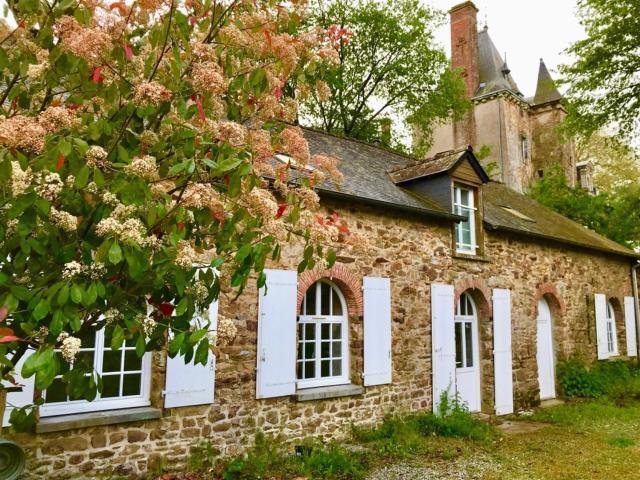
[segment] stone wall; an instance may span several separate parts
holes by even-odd
[[[426,410],[431,408],[431,364],[430,285],[435,282],[454,284],[458,294],[470,287],[480,311],[483,410],[491,411],[493,403],[492,329],[490,296],[491,288],[509,288],[512,292],[514,390],[518,406],[525,406],[537,399],[536,332],[536,306],[539,295],[550,295],[554,290],[561,297],[563,308],[554,308],[555,340],[559,356],[579,353],[595,359],[595,330],[591,297],[600,292],[619,298],[630,293],[629,260],[548,243],[527,241],[522,237],[485,232],[485,257],[477,259],[453,258],[451,254],[452,230],[450,225],[397,213],[383,215],[368,208],[341,209],[333,204],[353,230],[370,239],[368,253],[340,252],[338,266],[359,280],[364,276],[391,277],[392,292],[393,384],[367,388],[363,396],[299,403],[286,397],[255,401],[255,383],[257,316],[257,290],[251,285],[235,303],[221,297],[221,312],[236,320],[239,334],[233,345],[225,348],[217,360],[215,402],[211,405],[164,410],[163,419],[41,435],[21,434],[14,438],[27,449],[29,470],[34,478],[84,478],[110,474],[133,474],[156,468],[164,462],[175,469],[183,466],[190,447],[208,441],[223,454],[238,453],[250,444],[257,429],[271,435],[282,434],[292,442],[311,436],[329,439],[348,435],[351,424],[366,425],[379,422],[386,413]],[[350,312],[351,373],[353,382],[360,383],[362,368],[362,318]],[[152,404],[162,408],[160,392],[164,383],[164,362],[161,354],[157,354],[154,363]],[[295,268],[300,250],[294,246],[284,253],[282,263],[270,267]],[[620,351],[625,351],[624,337],[619,333]],[[618,318],[619,332],[623,322]]]

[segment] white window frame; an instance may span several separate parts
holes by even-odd
[[[616,326],[615,315],[615,311],[610,301],[608,301],[606,305],[606,316],[605,320],[607,339],[607,352],[610,356],[614,356],[618,355],[618,346]]]
[[[122,397],[113,397],[102,399],[99,393],[93,401],[79,400],[69,400],[61,402],[49,403],[45,403],[40,406],[39,411],[41,417],[111,410],[149,406],[150,402],[151,376],[151,352],[146,352],[141,359],[141,390],[139,395]],[[103,357],[104,350],[112,348],[108,345],[105,346],[104,328],[95,333],[96,335],[94,347],[94,369],[98,374],[102,375]],[[127,373],[138,373],[138,371],[127,371]],[[46,397],[46,391],[43,391],[43,397]],[[125,348],[124,343],[120,350]]]
[[[469,367],[466,363],[467,358],[466,341],[461,341],[461,353],[462,361],[465,366],[458,368],[457,361],[457,344],[456,347],[456,371],[463,372],[479,370],[479,352],[478,325],[477,310],[472,296],[465,292],[460,295],[457,302],[454,319],[454,324],[461,324],[464,340],[466,340],[465,326],[466,322],[471,324],[471,344],[473,349],[472,356],[473,365]],[[471,314],[461,315],[461,302],[468,299],[471,307]],[[454,343],[455,341],[455,326],[454,328]]]
[[[530,155],[529,146],[529,141],[528,137],[523,135],[522,137],[521,135],[521,150],[522,160],[524,161],[528,160]]]
[[[328,284],[331,288],[335,290],[340,300],[342,308],[342,315],[324,315],[306,314],[306,292],[301,305],[301,309],[297,319],[296,326],[297,332],[299,324],[315,324],[315,377],[311,379],[298,379],[296,374],[296,388],[301,389],[348,384],[350,383],[349,366],[349,327],[347,305],[346,301],[342,292],[338,286],[334,283],[326,279],[321,279],[314,283],[310,288],[314,287],[316,295],[316,311],[321,311],[321,288],[315,288],[322,283]],[[321,324],[340,324],[342,333],[341,342],[341,354],[342,362],[341,375],[322,378],[320,374],[321,370]],[[296,352],[296,372],[297,372],[297,366],[300,360]],[[298,347],[299,337],[296,342],[296,351]],[[329,296],[333,300],[333,294]]]
[[[458,215],[464,215],[465,211],[469,213],[468,220],[470,231],[470,244],[466,244],[462,242],[462,224],[468,222],[460,222],[455,224],[455,241],[456,253],[460,253],[470,255],[476,255],[478,247],[476,236],[476,216],[477,208],[475,208],[475,189],[456,184],[454,186],[454,213]],[[468,194],[469,204],[462,203],[462,192],[467,190]]]

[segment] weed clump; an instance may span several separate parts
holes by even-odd
[[[579,358],[572,358],[559,363],[557,368],[558,382],[561,394],[566,397],[587,398],[607,397],[620,401],[640,398],[640,368],[625,361],[599,362],[589,364]]]

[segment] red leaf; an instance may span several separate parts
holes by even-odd
[[[346,223],[343,223],[337,226],[338,231],[344,233],[348,233],[349,231],[349,229]]]
[[[190,25],[193,26],[196,24],[198,20],[196,16],[189,16],[188,19]]]
[[[9,336],[14,335],[14,331],[10,328],[6,327],[0,327],[0,335],[3,336]]]
[[[125,44],[124,47],[125,55],[126,59],[130,61],[132,59],[133,55],[132,47],[128,44]]]
[[[161,303],[158,307],[158,308],[163,315],[167,316],[171,315],[174,309],[173,305],[169,303]]]
[[[275,97],[279,100],[282,96],[282,88],[279,86],[275,88],[274,93]]]
[[[111,10],[116,9],[118,9],[121,14],[123,15],[127,13],[127,9],[125,3],[121,2],[112,2],[109,7]]]
[[[20,338],[14,335],[8,335],[6,336],[0,337],[0,343],[7,343],[21,340]]]
[[[338,219],[338,215],[337,212],[332,212],[330,215],[330,223],[336,223]]]
[[[177,222],[177,226],[180,231],[184,230],[185,224],[184,222]]]
[[[323,226],[325,225],[325,221],[323,217],[319,215],[316,215],[316,220],[318,223],[319,224]]]
[[[102,71],[102,67],[96,67],[93,71],[91,78],[91,80],[95,83],[101,83],[102,81],[102,77],[101,73]]]
[[[288,207],[288,205],[286,204],[280,204],[278,207],[277,212],[275,218],[279,219],[280,218],[282,217]]]
[[[268,47],[272,47],[272,40],[270,32],[269,33],[268,29],[264,28],[263,31],[267,41],[267,44],[270,46]]]
[[[198,96],[196,100],[197,110],[198,108],[198,114],[201,121],[204,121],[206,117],[203,106],[202,101],[200,96]]]
[[[64,165],[65,157],[63,153],[60,153],[58,156],[56,166],[56,170],[60,170]]]

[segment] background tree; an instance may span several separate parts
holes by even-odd
[[[312,214],[319,200],[312,187],[329,175],[339,182],[335,158],[311,155],[300,130],[282,123],[297,117],[297,103],[281,89],[286,82],[295,83],[299,100],[315,88],[304,83],[309,73],[338,62],[339,36],[317,28],[299,29],[303,11],[296,0],[284,6],[274,0],[99,2],[18,0],[10,2],[18,27],[2,23],[0,42],[0,301],[11,313],[0,326],[0,363],[3,379],[11,381],[13,368],[27,350],[32,350],[21,371],[23,377],[35,376],[35,387],[44,391],[60,373],[69,398],[92,400],[101,389],[101,379],[77,354],[85,339],[104,327],[107,340],[115,351],[126,341],[135,343],[137,355],[168,345],[169,356],[183,355],[185,360],[205,363],[211,346],[206,318],[194,329],[189,322],[223,292],[240,291],[254,274],[260,287],[266,281],[262,271],[268,258],[279,259],[282,242],[298,240],[304,249],[301,270],[324,258],[331,264],[336,254],[326,247],[347,234],[347,227],[335,218]],[[33,409],[13,409],[11,422],[24,429],[33,419]],[[289,164],[271,164],[274,150],[287,153],[298,168],[293,182]]]
[[[575,132],[590,135],[606,127],[614,127],[621,135],[629,137],[639,133],[640,119],[640,17],[640,3],[636,0],[578,0],[578,14],[587,34],[587,38],[575,43],[566,51],[576,58],[573,64],[561,66],[560,70],[569,89],[566,95],[570,115],[568,126]]]
[[[356,1],[340,0],[329,2],[320,0],[314,4],[311,22],[324,28],[337,23],[337,30],[345,33],[340,50],[340,62],[339,67],[320,71],[326,76],[329,89],[318,89],[304,104],[305,119],[315,126],[323,130],[369,141],[385,137],[384,127],[390,116],[396,123],[390,142],[396,147],[401,147],[398,134],[407,127],[397,123],[405,120],[422,128],[425,145],[431,140],[431,124],[437,120],[446,120],[461,114],[468,105],[464,95],[464,85],[458,74],[450,70],[449,60],[441,47],[435,43],[433,32],[443,19],[443,15],[415,0],[360,0]]]
[[[602,191],[594,196],[582,188],[573,188],[567,185],[565,174],[560,166],[556,166],[545,171],[545,175],[532,186],[529,195],[542,204],[575,221],[623,245],[633,249],[640,249],[640,186],[636,181],[616,188],[613,192]]]
[[[637,151],[620,139],[596,133],[589,138],[581,138],[577,143],[577,155],[578,161],[588,161],[593,170],[593,181],[598,191],[613,194],[623,191],[629,187],[640,182],[640,156]]]

